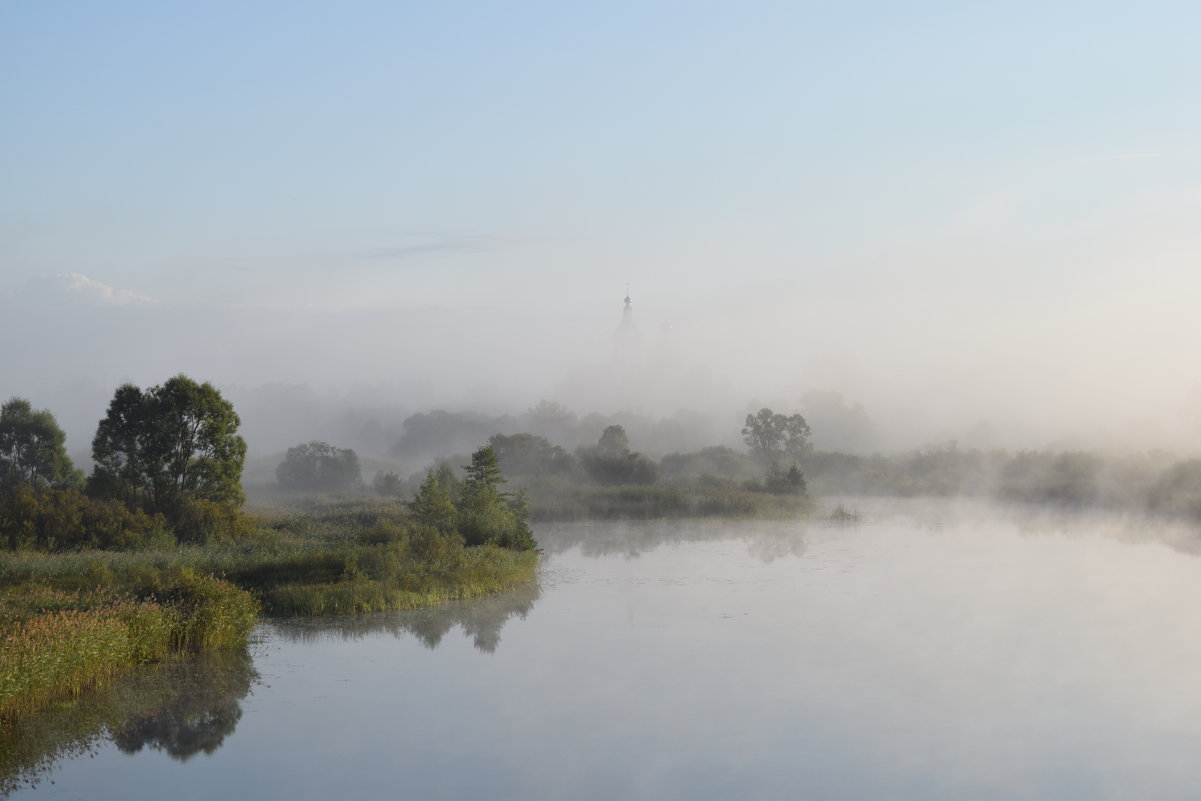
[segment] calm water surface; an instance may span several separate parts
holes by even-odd
[[[88,722],[58,720],[64,743],[34,786],[16,790],[15,798],[762,798],[1201,797],[1201,563],[1197,533],[1108,520],[1033,515],[963,504],[859,504],[867,519],[854,526],[812,522],[727,522],[543,527],[538,533],[547,553],[539,583],[503,597],[433,611],[262,626],[248,656],[191,664],[141,676],[94,714],[114,736],[83,737]]]

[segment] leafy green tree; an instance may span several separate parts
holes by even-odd
[[[162,514],[179,537],[187,538],[180,524],[206,514],[207,510],[236,511],[245,501],[240,481],[246,453],[246,441],[236,433],[240,420],[233,407],[210,383],[200,384],[181,374],[145,391],[127,383],[117,390],[105,417],[100,423],[91,448],[96,465],[87,485],[90,493],[98,497],[114,498],[152,514]]]
[[[658,478],[658,467],[647,458],[630,450],[628,436],[622,425],[610,425],[604,429],[595,447],[580,447],[577,453],[584,470],[594,481],[607,484],[653,484]]]
[[[777,494],[789,494],[802,495],[806,492],[807,484],[798,466],[794,462],[786,471],[775,466],[771,469],[764,485],[767,491]]]
[[[599,456],[606,458],[623,458],[630,453],[629,441],[627,433],[622,425],[610,425],[604,429],[598,441],[596,451]]]
[[[411,516],[416,523],[433,529],[446,536],[458,533],[459,513],[450,495],[442,487],[438,478],[433,471],[429,471],[416,496],[409,506]]]
[[[501,492],[499,488],[505,481],[495,452],[491,446],[485,446],[473,452],[471,465],[464,466],[467,474],[463,483],[459,528],[468,545],[493,544],[514,549],[533,549],[535,543],[528,525],[528,508],[523,494],[516,497]]]
[[[788,416],[774,412],[766,407],[753,415],[748,414],[741,432],[753,458],[763,466],[767,473],[763,486],[767,491],[780,494],[805,494],[806,484],[798,464],[811,450],[809,443],[810,429],[804,418],[799,413]],[[782,466],[789,462],[791,466],[786,469]]]
[[[457,505],[461,502],[463,493],[463,482],[457,474],[455,469],[449,462],[441,461],[433,473],[441,489],[446,492],[452,501]]]
[[[284,461],[276,468],[276,476],[280,486],[291,490],[336,492],[354,489],[362,485],[361,468],[357,454],[351,449],[338,448],[324,442],[312,441],[288,449]]]
[[[561,447],[552,444],[543,437],[527,433],[520,433],[511,435],[496,434],[489,439],[489,444],[493,449],[505,474],[513,476],[570,475],[576,467],[574,458]]]
[[[11,486],[18,483],[24,483],[39,487],[68,487],[82,485],[83,475],[73,465],[65,450],[65,435],[49,410],[34,410],[28,400],[14,396],[0,407],[0,485]]]
[[[507,503],[514,517],[514,524],[502,544],[509,548],[516,550],[534,550],[538,545],[528,524],[530,513],[529,508],[528,493],[524,489],[508,498]]]
[[[490,446],[485,446],[473,452],[471,464],[464,466],[466,477],[464,483],[464,489],[467,494],[486,493],[499,494],[499,485],[506,482],[501,470],[495,450]]]
[[[754,457],[766,466],[771,467],[786,461],[801,462],[810,451],[809,438],[811,431],[804,418],[799,413],[788,416],[774,412],[768,408],[763,408],[756,414],[747,416],[741,432],[744,440]]]

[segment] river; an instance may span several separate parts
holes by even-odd
[[[247,654],[169,666],[134,678],[96,701],[97,710],[53,713],[23,746],[42,755],[42,769],[25,775],[11,797],[68,799],[619,798],[1168,798],[1201,796],[1201,568],[1199,532],[1130,520],[1007,509],[971,503],[858,501],[861,520],[547,525],[537,532],[546,554],[539,582],[507,595],[420,612],[261,625]]]

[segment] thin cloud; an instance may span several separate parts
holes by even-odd
[[[68,293],[75,293],[104,305],[127,305],[153,303],[157,302],[154,298],[125,289],[118,289],[93,279],[81,273],[68,273],[57,276]]]

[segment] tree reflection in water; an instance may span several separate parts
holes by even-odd
[[[23,786],[36,786],[62,760],[98,750],[105,740],[112,740],[124,753],[135,753],[145,747],[163,750],[182,762],[199,752],[212,753],[235,728],[242,715],[241,702],[260,679],[248,650],[242,649],[177,659],[161,665],[150,666],[76,700],[52,706],[33,719],[6,725],[0,731],[0,794],[8,794]]]
[[[542,593],[540,583],[536,580],[499,595],[452,603],[421,610],[276,622],[273,629],[280,638],[293,642],[308,642],[331,638],[356,639],[381,633],[391,634],[396,637],[413,636],[431,650],[437,647],[448,633],[457,626],[472,640],[475,648],[483,653],[494,653],[500,645],[502,628],[514,616],[525,619]]]
[[[250,692],[252,677],[257,677],[249,655],[244,649],[239,655],[209,654],[176,665],[172,682],[177,692],[166,703],[149,714],[135,715],[112,731],[112,740],[123,753],[134,754],[146,747],[164,751],[177,760],[186,761],[199,752],[210,754],[220,747],[226,736],[233,732],[242,715],[240,700]]]

